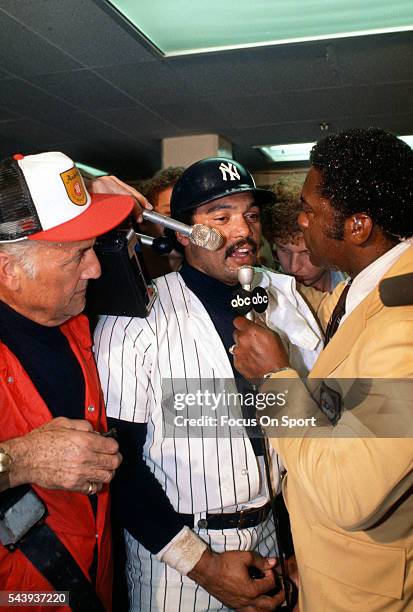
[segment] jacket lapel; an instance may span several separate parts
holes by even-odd
[[[315,378],[321,378],[329,376],[349,355],[354,345],[365,328],[367,320],[384,307],[380,299],[378,287],[376,287],[355,309],[339,328],[330,342],[320,355],[310,373],[310,377]],[[383,277],[384,278],[395,276],[413,271],[413,247],[408,249]]]
[[[320,378],[328,376],[348,357],[355,343],[365,327],[367,318],[367,314],[370,309],[370,302],[374,301],[374,295],[379,293],[375,290],[366,297],[362,302],[341,325],[329,343],[321,353],[310,373],[310,377],[315,378]]]

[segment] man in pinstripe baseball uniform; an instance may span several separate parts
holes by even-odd
[[[215,436],[168,433],[165,413],[162,409],[164,384],[203,389],[209,380],[218,388],[221,380],[230,379],[245,392],[249,385],[233,368],[231,351],[234,313],[230,305],[234,289],[238,286],[237,271],[242,265],[254,265],[260,238],[259,206],[274,199],[270,191],[257,189],[252,177],[240,163],[223,158],[208,158],[188,168],[174,187],[171,203],[171,216],[187,223],[202,223],[218,229],[225,238],[225,245],[215,252],[204,250],[178,234],[185,258],[181,271],[157,279],[158,300],[147,319],[108,316],[101,319],[95,332],[95,350],[110,423],[118,427],[121,449],[124,459],[114,492],[115,510],[125,530],[129,600],[131,610],[199,611],[241,608],[272,610],[283,598],[279,594],[272,597],[265,595],[274,585],[273,568],[277,551],[263,466],[262,440],[255,439],[247,428],[237,428],[237,435]],[[296,290],[293,278],[257,269],[256,281],[268,290],[270,306],[265,315],[266,323],[283,335],[291,359],[304,375],[312,366],[321,348],[321,335],[312,314]],[[251,579],[248,570],[252,566],[258,567],[264,575],[260,580]],[[279,470],[274,454],[273,481],[277,491]]]

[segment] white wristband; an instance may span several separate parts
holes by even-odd
[[[157,553],[156,558],[173,568],[183,575],[186,575],[193,569],[200,559],[204,551],[208,548],[207,544],[192,531],[189,527],[185,526],[162,550]]]

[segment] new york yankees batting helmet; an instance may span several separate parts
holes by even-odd
[[[212,157],[198,161],[186,169],[174,186],[171,198],[171,217],[178,215],[183,212],[189,211],[214,200],[241,192],[252,192],[258,205],[275,202],[277,197],[269,190],[257,188],[251,174],[238,162],[232,159],[220,157]]]

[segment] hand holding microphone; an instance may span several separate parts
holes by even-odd
[[[254,380],[261,379],[268,373],[289,366],[289,359],[281,340],[277,334],[268,328],[247,320],[245,317],[235,317],[234,322],[235,331],[234,336],[235,343],[232,353],[234,357],[234,366],[245,378]]]
[[[246,316],[239,316],[234,319],[234,338],[235,344],[230,348],[234,358],[234,366],[246,379],[259,379],[269,372],[289,365],[288,356],[281,340],[277,334],[265,326],[254,323],[254,310],[260,313],[265,311],[268,306],[269,301],[267,292],[261,287],[257,287],[251,292],[252,281],[254,272],[252,266],[244,266],[238,270],[238,276],[242,289],[235,292],[231,304],[236,312]]]
[[[113,176],[103,176],[89,182],[88,186],[93,193],[113,193],[125,195],[130,195],[134,198],[136,203],[134,211],[135,220],[139,223],[145,220],[159,224],[189,237],[190,241],[194,244],[213,251],[217,250],[223,246],[224,242],[224,238],[218,230],[201,224],[190,226],[174,220],[168,217],[152,211],[152,206],[144,196],[132,187],[124,183]],[[159,252],[165,253],[169,252],[161,246]]]
[[[288,366],[288,357],[279,337],[267,327],[263,327],[254,323],[254,312],[264,312],[268,306],[269,300],[266,290],[261,287],[257,287],[251,292],[254,274],[254,268],[250,266],[244,266],[238,269],[238,280],[241,285],[242,289],[235,293],[233,300],[237,303],[233,306],[237,312],[241,310],[245,317],[236,317],[234,321],[235,330],[234,337],[235,343],[230,350],[234,357],[234,366],[247,379],[261,378],[273,369],[274,360],[280,357],[285,360]],[[274,504],[275,494],[272,482],[272,466],[267,444],[264,442],[263,446],[266,478],[273,516],[275,533],[279,552],[280,575],[276,574],[277,578],[276,588],[266,594],[270,596],[278,595],[283,591],[285,598],[285,606],[279,605],[274,609],[292,611],[295,604],[294,599],[297,595],[297,590],[288,578],[286,568],[278,519]],[[249,567],[250,578],[262,580],[263,574],[254,567]],[[254,387],[257,392],[259,387]]]

